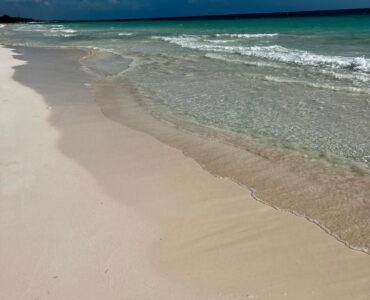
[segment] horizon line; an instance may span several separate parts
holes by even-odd
[[[329,16],[361,15],[370,14],[370,7],[366,8],[341,9],[319,10],[291,11],[278,12],[260,13],[248,13],[205,15],[176,16],[154,17],[128,18],[106,19],[75,19],[71,20],[63,19],[57,19],[45,20],[43,21],[60,22],[128,22],[151,21],[184,21],[191,20],[195,21],[200,20],[217,20],[240,19],[276,18],[298,17]]]

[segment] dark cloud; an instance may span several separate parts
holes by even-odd
[[[11,15],[24,16],[47,19],[98,19],[121,18],[149,17],[170,16],[195,15],[258,12],[270,12],[321,9],[356,8],[370,7],[370,0],[259,0],[151,0],[0,0],[0,15],[6,13]]]

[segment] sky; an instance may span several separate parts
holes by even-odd
[[[244,13],[269,12],[315,10],[355,8],[370,8],[370,0],[0,0],[0,15],[7,14],[14,16],[30,17],[38,19],[62,19],[66,20],[79,19],[105,19],[128,18],[157,17],[202,15],[221,14]]]

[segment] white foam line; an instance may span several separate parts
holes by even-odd
[[[241,38],[258,38],[275,37],[280,35],[278,33],[264,34],[235,34],[227,33],[223,33],[221,34],[216,34],[217,37],[224,37]]]
[[[350,249],[368,254],[370,253],[369,249],[365,247],[357,246],[352,245],[346,241],[342,239],[336,234],[331,231],[324,225],[317,220],[309,217],[307,215],[298,213],[296,211],[292,210],[280,209],[280,208],[276,206],[266,202],[257,196],[257,192],[256,189],[252,188],[248,188],[251,194],[252,198],[261,203],[271,207],[276,210],[290,213],[298,217],[301,217],[316,225],[339,242],[343,244]]]
[[[252,46],[248,47],[242,46],[237,46],[219,45],[212,43],[208,43],[199,36],[188,36],[166,37],[154,36],[151,38],[162,40],[172,44],[178,45],[182,47],[196,50],[214,52],[236,54],[247,56],[256,57],[286,63],[292,63],[300,65],[312,66],[316,67],[325,66],[334,69],[340,69],[347,68],[357,72],[361,72],[370,73],[370,59],[363,57],[330,56],[317,54],[306,51],[295,49],[290,49],[279,45],[263,46]]]
[[[118,36],[131,36],[135,34],[132,33],[118,33]]]

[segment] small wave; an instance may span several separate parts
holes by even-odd
[[[132,36],[135,34],[133,33],[118,33],[118,36]]]
[[[225,44],[230,43],[238,41],[234,39],[222,40],[219,39],[215,40],[210,40],[206,39],[205,41],[210,43],[217,44]]]
[[[23,31],[27,32],[28,31],[35,32],[39,32],[46,31],[47,29],[47,27],[43,25],[37,24],[31,24],[27,25],[19,25],[13,30],[16,31]]]
[[[363,57],[330,56],[317,54],[302,50],[285,48],[285,47],[279,45],[263,46],[237,46],[219,45],[212,43],[208,43],[199,36],[179,36],[175,37],[152,37],[152,38],[162,40],[186,48],[203,51],[227,53],[232,54],[238,54],[244,56],[249,56],[278,62],[317,67],[328,67],[332,69],[348,69],[355,72],[370,73],[370,59]]]
[[[68,33],[77,33],[77,31],[72,29],[62,29],[60,30],[59,31],[59,32]]]
[[[73,37],[77,36],[77,34],[71,33],[66,33],[63,31],[52,32],[54,31],[50,32],[46,32],[42,34],[46,37]]]
[[[152,39],[156,40],[160,40],[174,44],[179,45],[185,48],[189,48],[202,50],[200,47],[201,44],[199,44],[199,46],[194,45],[196,44],[191,44],[194,42],[201,41],[201,37],[199,36],[195,36],[184,35],[176,37],[160,36],[152,36]]]
[[[268,75],[254,74],[250,74],[249,76],[272,82],[290,84],[296,84],[317,89],[322,89],[352,93],[370,94],[370,89],[350,86],[339,86],[333,85],[293,79],[274,76]],[[244,60],[231,58],[226,56],[213,53],[206,53],[205,57],[213,59],[221,60],[234,63],[240,63],[253,66],[262,67],[278,68],[282,68],[282,66],[276,64],[263,62],[253,61],[246,61]],[[350,76],[349,79],[353,79],[353,76]]]
[[[43,35],[47,37],[63,37],[67,38],[70,37],[74,37],[77,35],[75,34],[71,34],[55,33],[44,33]]]
[[[208,35],[189,35],[183,34],[185,35],[175,36],[152,36],[151,39],[158,40],[166,41],[167,42],[180,45],[181,41],[184,41],[186,44],[186,41],[190,41],[188,42],[195,41],[200,41],[205,38],[207,38],[210,36]]]
[[[260,61],[250,61],[233,58],[222,55],[215,53],[208,53],[204,56],[208,58],[220,60],[228,62],[237,63],[241,63],[247,65],[261,67],[265,67],[276,68],[280,69],[284,68],[283,66],[275,63],[264,62]]]
[[[50,30],[48,30],[52,33],[65,33],[70,34],[77,33],[77,31],[72,29],[68,29],[63,27],[54,27]]]
[[[368,82],[370,81],[370,77],[365,73],[351,73],[353,74],[345,73],[340,73],[333,71],[321,70],[321,71],[323,74],[328,75],[336,79],[343,80],[356,80],[362,82]]]
[[[4,24],[0,24],[0,28],[3,28],[7,25]]]
[[[55,37],[63,36],[65,37],[72,36],[77,33],[77,31],[73,29],[67,28],[65,26],[61,25],[54,25],[48,26],[37,24],[32,24],[30,25],[20,26],[14,30],[17,31],[36,32],[40,32],[45,36],[57,36]]]
[[[236,34],[226,33],[222,33],[220,34],[215,34],[216,37],[222,37],[239,38],[258,38],[275,37],[280,35],[278,33],[264,34]]]
[[[263,46],[241,47],[234,47],[234,49],[225,49],[243,55],[253,56],[289,63],[293,63],[301,65],[320,66],[327,66],[336,69],[344,68],[357,71],[370,72],[370,60],[363,57],[351,57],[333,56],[329,56],[311,53],[311,52],[294,49],[290,49],[277,45],[271,46]]]
[[[324,89],[336,91],[346,92],[351,93],[370,94],[370,89],[353,87],[349,86],[337,86],[326,84],[317,83],[306,81],[290,79],[273,76],[263,76],[264,80],[269,81],[280,83],[293,84],[299,84],[304,86],[313,88],[318,89]]]

